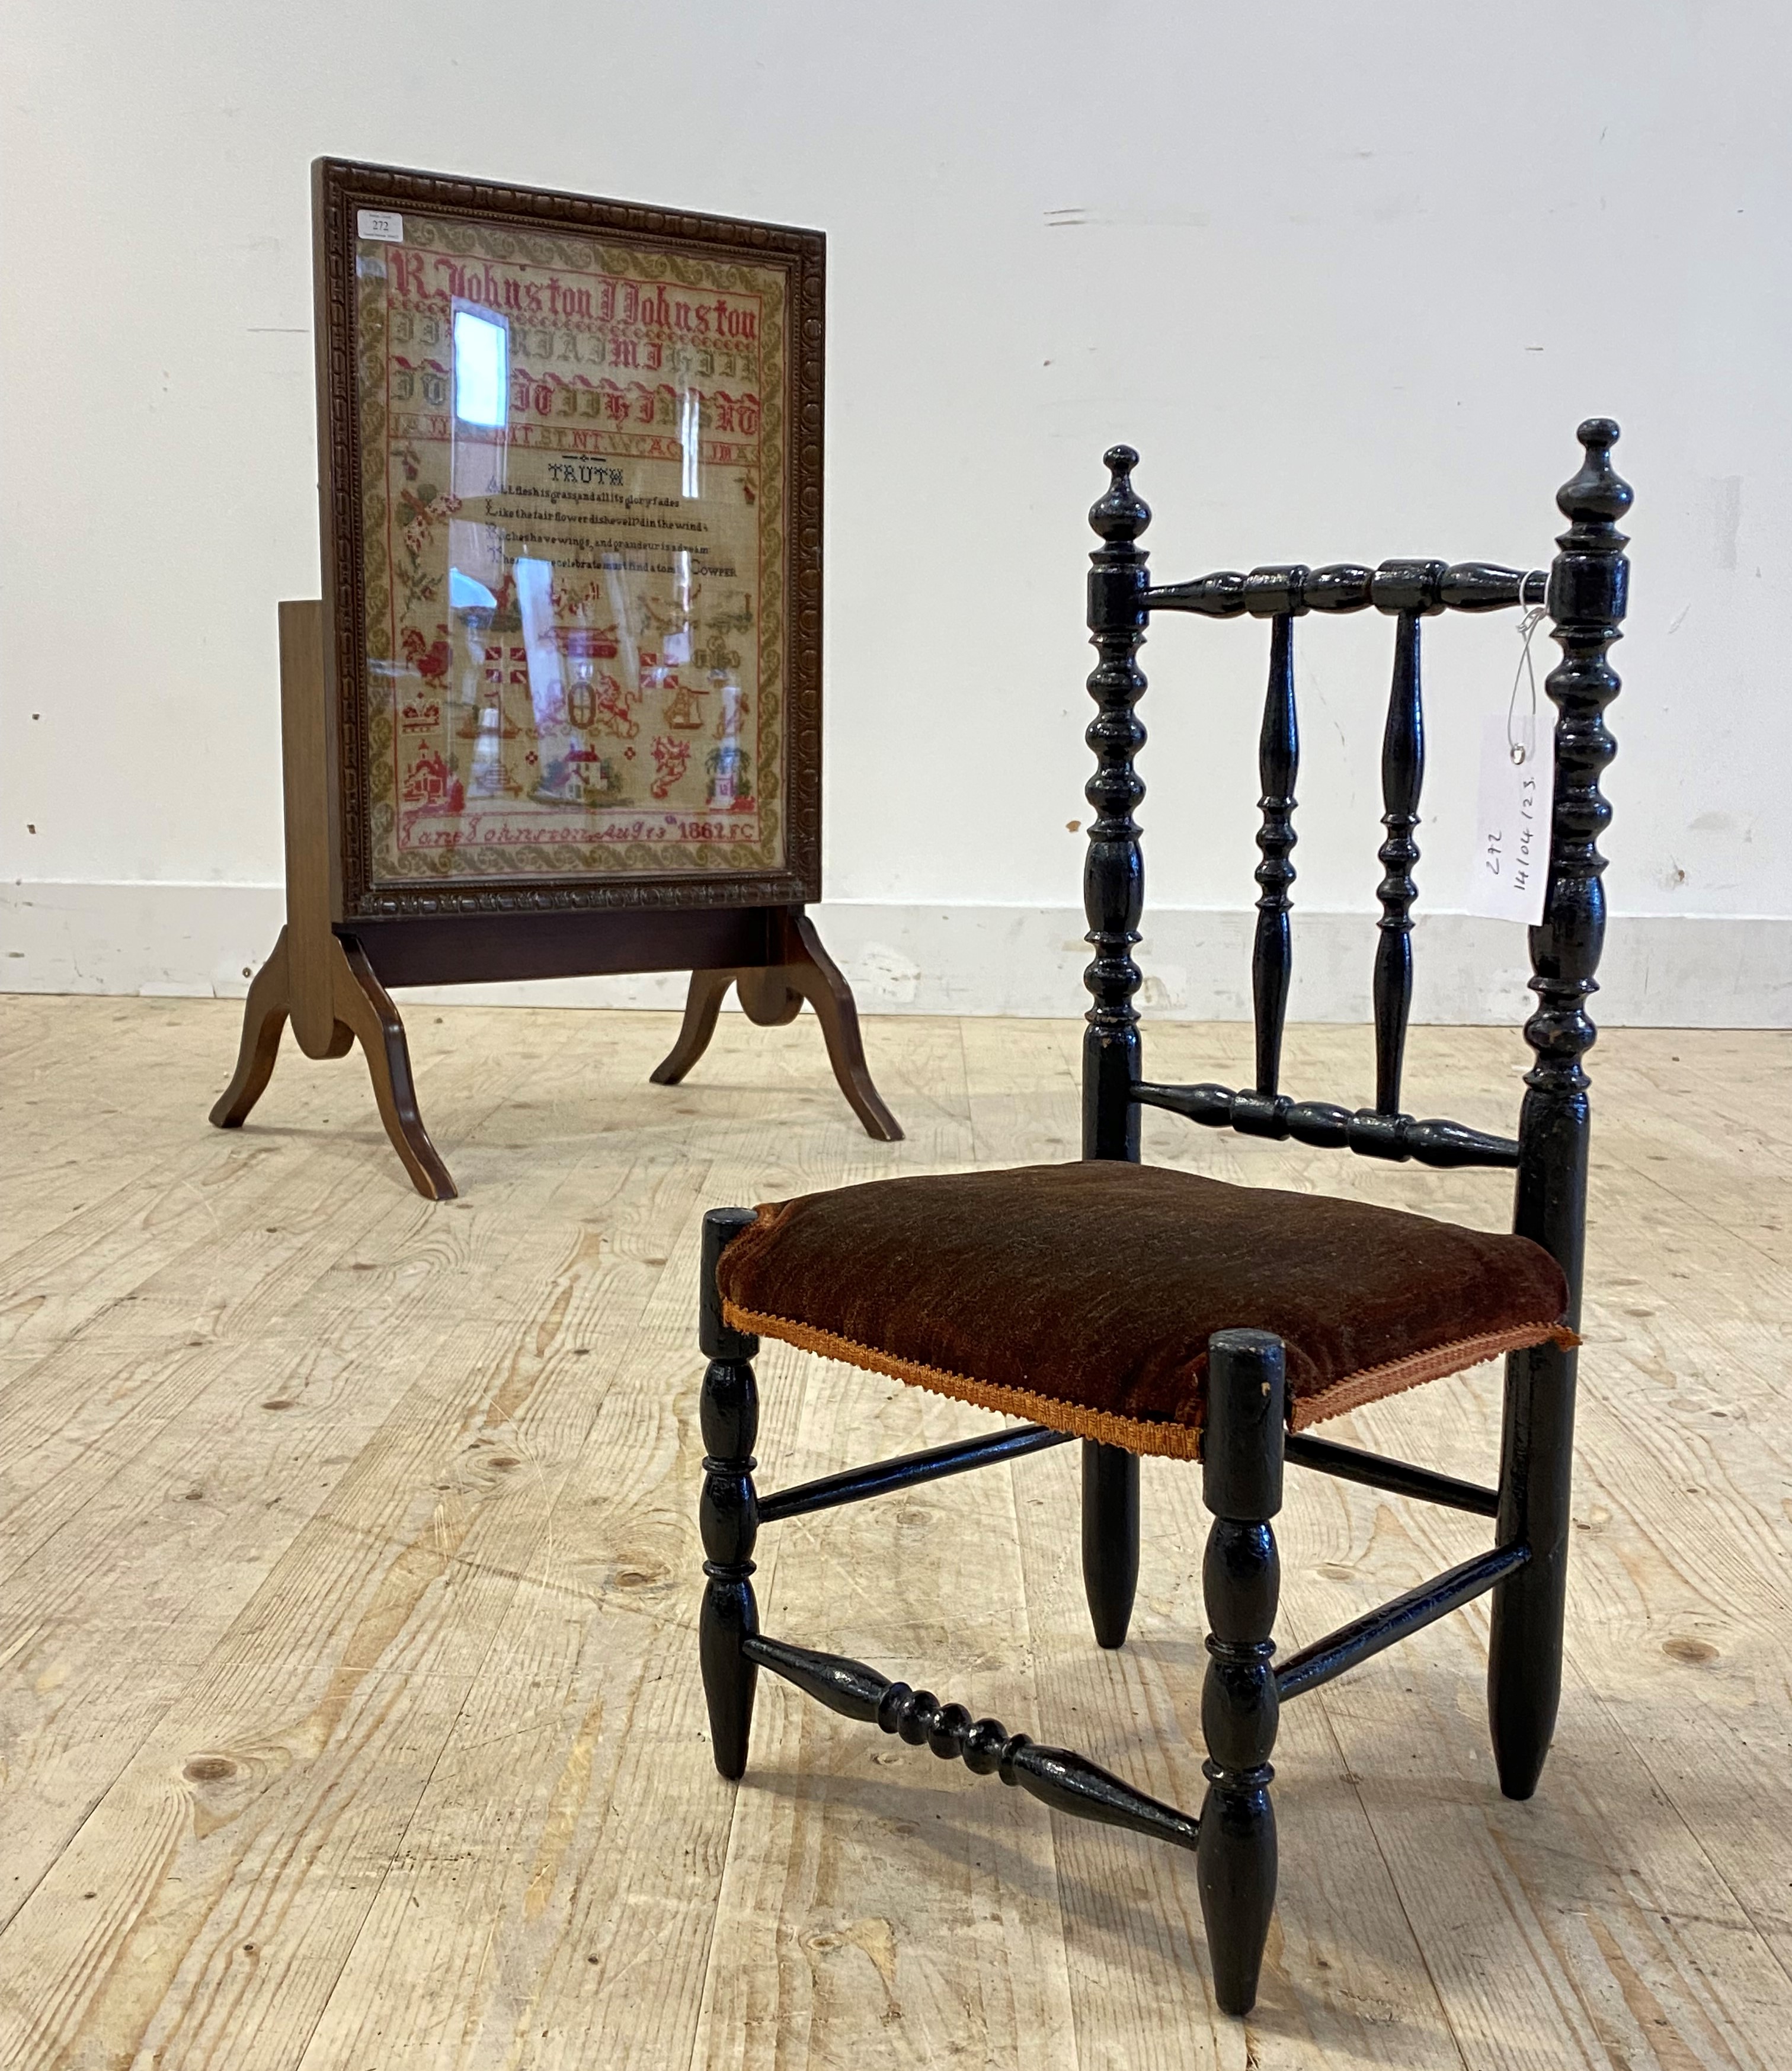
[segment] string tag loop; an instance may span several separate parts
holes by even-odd
[[[1544,605],[1523,607],[1517,630],[1521,642],[1521,650],[1510,695],[1507,718],[1507,746],[1510,761],[1516,767],[1521,767],[1535,755],[1539,699],[1532,653],[1533,638],[1547,614]],[[1528,687],[1528,712],[1521,721],[1517,715],[1520,685]],[[1531,580],[1528,576],[1520,584],[1520,598]]]

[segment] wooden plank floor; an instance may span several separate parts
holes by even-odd
[[[0,2065],[24,2069],[451,2067],[1772,2067],[1792,2063],[1792,1038],[1765,1034],[1608,1033],[1597,1049],[1594,1205],[1566,1688],[1556,1754],[1532,1804],[1499,1798],[1483,1724],[1485,1606],[1476,1606],[1289,1708],[1277,1754],[1282,1893],[1259,2009],[1242,2025],[1212,2011],[1190,1864],[1143,1840],[1068,1821],[764,1684],[752,1770],[736,1790],[711,1769],[696,1667],[695,1253],[701,1209],[878,1175],[1064,1158],[1076,1143],[1076,1023],[887,1019],[867,1025],[874,1068],[909,1141],[870,1144],[831,1089],[814,1022],[764,1032],[732,1016],[687,1087],[645,1083],[674,1026],[663,1015],[418,1009],[412,1026],[424,1111],[464,1193],[441,1208],[417,1200],[383,1143],[358,1064],[309,1064],[289,1049],[249,1128],[226,1136],[203,1119],[231,1065],[239,1009],[226,1003],[8,998],[0,1023]],[[1144,1571],[1133,1642],[1117,1656],[1094,1649],[1080,1597],[1073,1448],[765,1532],[760,1582],[769,1629],[861,1656],[1097,1758],[1186,1806],[1199,1802],[1201,1509],[1193,1470],[1146,1462]],[[1474,1549],[1478,1522],[1298,1475],[1282,1524],[1285,1646],[1296,1645]],[[769,1345],[761,1365],[766,1486],[978,1429],[974,1412]],[[1499,1227],[1510,1196],[1497,1175],[1404,1171],[1210,1134],[1150,1113],[1146,1154],[1230,1178],[1345,1191]],[[1498,1376],[1485,1368],[1348,1419],[1337,1433],[1482,1478],[1495,1468]],[[1419,1031],[1410,1075],[1415,1109],[1508,1126],[1525,1056],[1505,1031]],[[1294,1031],[1288,1082],[1314,1097],[1351,1098],[1369,1077],[1364,1036]],[[1151,1026],[1154,1077],[1224,1077],[1245,1068],[1245,1029]]]

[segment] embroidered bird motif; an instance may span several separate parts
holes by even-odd
[[[433,644],[427,644],[422,634],[414,627],[406,627],[401,638],[404,654],[425,683],[438,689],[445,689],[453,654],[445,625],[437,625],[438,637]]]

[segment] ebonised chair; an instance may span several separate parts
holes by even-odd
[[[1237,2015],[1253,2005],[1273,1900],[1277,1853],[1269,1790],[1278,1707],[1487,1590],[1493,1593],[1488,1703],[1501,1788],[1522,1799],[1536,1788],[1559,1698],[1589,1121],[1587,1008],[1604,937],[1601,772],[1614,751],[1603,714],[1620,686],[1606,659],[1626,609],[1627,486],[1612,468],[1613,422],[1582,424],[1583,465],[1556,498],[1569,523],[1548,579],[1491,565],[1275,566],[1154,588],[1138,540],[1150,515],[1131,486],[1132,449],[1109,451],[1110,488],[1095,505],[1089,621],[1097,654],[1085,901],[1089,926],[1082,1163],[874,1183],[705,1217],[701,1300],[703,1572],[699,1647],[716,1766],[729,1779],[744,1774],[757,1670],[765,1667],[839,1712],[1026,1790],[1056,1810],[1132,1829],[1193,1851],[1220,2005]],[[846,1659],[762,1635],[751,1579],[759,1526],[1067,1442],[1083,1440],[1082,1567],[1097,1641],[1123,1643],[1138,1577],[1139,1454],[1199,1458],[1212,1525],[1203,1571],[1209,1658],[1201,1705],[1208,1787],[1199,1819],[1143,1795],[1097,1765]],[[1546,684],[1557,712],[1546,909],[1529,940],[1536,1006],[1523,1031],[1534,1056],[1515,1140],[1402,1111],[1423,737],[1420,629],[1427,616],[1545,603],[1563,658]],[[1138,650],[1154,613],[1268,617],[1271,658],[1261,738],[1253,1086],[1163,1085],[1143,1078],[1134,957],[1142,910]],[[1377,1066],[1375,1105],[1354,1111],[1283,1093],[1279,1057],[1291,966],[1290,896],[1298,740],[1292,651],[1297,618],[1371,607],[1396,620],[1394,676],[1382,753],[1384,839],[1373,994]],[[1275,1659],[1276,1516],[1286,1462],[1493,1519],[1491,1548],[1290,1656]],[[994,1433],[761,1495],[754,1490],[755,1356],[762,1333],[1028,1421]],[[1245,1134],[1437,1166],[1488,1165],[1516,1172],[1514,1235],[1491,1235],[1376,1206],[1217,1182],[1139,1163],[1142,1106]],[[1502,1352],[1507,1355],[1499,1487],[1483,1488],[1310,1436],[1310,1423]]]

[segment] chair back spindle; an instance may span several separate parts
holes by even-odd
[[[1298,733],[1294,665],[1294,618],[1302,605],[1280,612],[1272,620],[1271,656],[1259,746],[1261,825],[1256,839],[1261,858],[1254,875],[1260,890],[1253,960],[1253,985],[1257,1093],[1273,1098],[1278,1093],[1281,1042],[1292,970],[1291,889],[1297,875],[1290,858],[1297,840],[1293,825],[1298,761]],[[1302,568],[1290,572],[1304,579],[1307,572]]]
[[[1406,609],[1398,614],[1394,665],[1381,753],[1384,840],[1377,853],[1384,872],[1376,892],[1381,906],[1372,986],[1376,1064],[1376,1110],[1381,1115],[1400,1113],[1402,1071],[1413,988],[1412,912],[1418,891],[1413,871],[1421,854],[1415,838],[1424,769],[1424,740],[1420,613]]]

